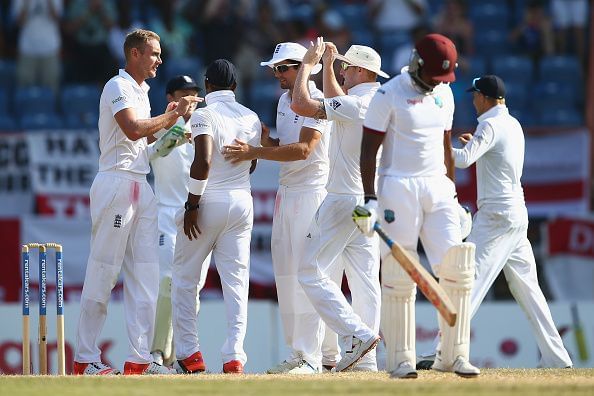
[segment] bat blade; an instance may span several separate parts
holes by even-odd
[[[457,312],[447,294],[434,278],[424,267],[396,242],[391,239],[385,232],[378,223],[375,222],[374,229],[382,239],[390,248],[393,256],[416,284],[423,294],[434,306],[449,325],[454,327],[457,317]]]

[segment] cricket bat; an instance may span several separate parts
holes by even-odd
[[[390,248],[393,256],[408,274],[428,300],[433,304],[440,314],[450,326],[454,326],[457,318],[457,312],[447,294],[428,271],[399,244],[387,235],[378,222],[374,223],[374,229],[380,237]]]
[[[583,329],[578,314],[577,304],[573,303],[571,306],[571,312],[573,325],[573,329],[576,343],[578,351],[578,355],[581,362],[586,362],[589,358],[588,353],[587,346]]]

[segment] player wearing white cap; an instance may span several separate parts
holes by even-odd
[[[540,366],[556,368],[572,367],[572,361],[564,346],[538,282],[533,251],[527,236],[528,217],[521,180],[524,158],[524,134],[518,121],[510,115],[505,102],[505,86],[503,81],[494,74],[475,79],[469,91],[473,91],[473,103],[478,115],[478,125],[473,135],[465,132],[459,139],[465,145],[463,149],[453,149],[456,167],[465,168],[476,162],[477,174],[477,203],[478,209],[468,241],[476,244],[477,275],[470,299],[470,318],[474,316],[486,294],[498,275],[503,270],[511,292],[528,317],[541,353]],[[426,357],[427,366],[432,363],[430,357]]]
[[[352,336],[359,329],[348,324],[362,321],[370,330],[371,336],[379,333],[381,293],[379,279],[379,249],[377,236],[360,234],[351,217],[352,207],[363,202],[363,187],[360,174],[359,161],[363,122],[370,101],[380,85],[376,80],[378,75],[388,78],[387,74],[381,71],[381,59],[378,53],[370,47],[358,45],[351,46],[344,56],[338,54],[335,45],[318,37],[316,43],[310,47],[305,56],[294,86],[292,109],[301,115],[332,121],[330,148],[330,170],[329,179],[326,187],[328,194],[320,206],[308,232],[303,260],[299,265],[299,282],[327,325],[343,336]],[[307,77],[321,57],[323,61],[324,99],[313,99],[307,89]],[[328,279],[328,274],[346,271],[352,298],[352,311],[340,290],[340,285]],[[378,371],[374,348],[354,366],[354,370]],[[343,84],[338,83],[333,66],[335,59],[342,61],[340,74]],[[359,318],[353,319],[353,311]],[[342,313],[336,317],[335,312]]]
[[[116,374],[116,370],[102,363],[97,341],[106,317],[109,298],[121,270],[124,271],[124,294],[129,350],[124,367],[124,374],[168,374],[172,371],[153,362],[150,352],[150,344],[152,340],[159,281],[158,255],[156,246],[157,238],[156,198],[146,179],[149,168],[146,138],[164,128],[170,128],[180,116],[185,116],[200,99],[195,96],[187,96],[169,104],[165,114],[151,118],[146,79],[155,77],[158,66],[162,63],[159,36],[153,32],[139,29],[127,34],[124,45],[126,64],[124,69],[106,83],[100,99],[99,132],[100,155],[98,172],[90,191],[92,230],[90,252],[82,294],[73,372],[80,375],[97,375]]]
[[[454,183],[447,175],[446,169],[453,169],[449,135],[452,125],[454,106],[452,91],[447,83],[455,81],[457,51],[450,39],[438,34],[429,34],[417,42],[408,67],[403,68],[402,73],[385,84],[377,91],[369,106],[365,120],[361,151],[361,170],[365,195],[365,206],[371,213],[371,217],[355,219],[363,232],[372,232],[376,217],[381,223],[383,228],[413,256],[417,256],[417,244],[420,237],[433,270],[459,313],[455,326],[451,327],[440,317],[441,342],[434,369],[442,371],[453,371],[462,376],[476,376],[480,371],[469,363],[469,348],[470,340],[468,304],[474,277],[474,245],[462,241]],[[387,368],[395,378],[416,378],[415,331],[414,305],[417,286],[382,243],[382,331],[387,350]],[[382,143],[383,147],[380,166],[377,199],[375,195],[376,153]]]
[[[328,178],[328,121],[298,115],[291,109],[292,93],[296,76],[306,50],[301,44],[286,42],[276,46],[271,60],[260,64],[272,68],[281,88],[288,90],[279,98],[276,121],[278,139],[270,138],[266,127],[262,137],[262,147],[252,147],[241,142],[227,147],[226,158],[235,161],[251,160],[255,158],[282,161],[279,179],[280,184],[276,198],[271,242],[272,258],[280,313],[287,345],[291,350],[291,356],[277,366],[270,369],[268,373],[279,373],[308,374],[321,372],[322,356],[318,341],[325,335],[318,327],[319,316],[299,285],[297,277],[298,266],[303,258],[305,239],[310,222],[326,194],[325,186]],[[311,80],[307,86],[313,98],[324,98],[322,94]],[[322,65],[316,65],[311,73],[319,72]]]
[[[197,320],[197,286],[200,280],[206,257],[212,252],[222,285],[227,317],[227,338],[221,350],[224,373],[242,373],[247,360],[243,345],[247,324],[247,304],[248,300],[250,245],[253,222],[253,206],[250,188],[249,174],[255,167],[255,161],[232,164],[223,158],[223,146],[237,139],[254,144],[260,143],[261,124],[257,114],[235,101],[236,75],[234,64],[224,59],[218,59],[208,66],[205,77],[206,97],[207,106],[194,112],[190,120],[192,136],[195,144],[195,155],[190,170],[189,190],[184,210],[176,217],[178,229],[173,266],[172,295],[174,340],[177,360],[174,365],[180,373],[194,373],[206,371],[196,330]]]
[[[192,140],[188,138],[190,127],[189,123],[191,112],[179,118],[174,128],[179,127],[181,133],[172,135],[172,141],[167,140],[169,134],[164,130],[154,135],[161,140],[148,146],[153,155],[149,155],[154,177],[154,185],[158,211],[158,242],[160,277],[159,290],[155,322],[155,328],[151,351],[154,361],[167,366],[171,366],[175,357],[173,346],[173,334],[171,314],[171,290],[172,268],[177,230],[175,223],[175,214],[182,208],[187,197],[190,168],[194,155],[194,148]],[[197,96],[199,88],[196,82],[188,75],[179,75],[169,80],[166,87],[166,97],[168,102],[178,101],[183,96]],[[209,265],[204,265],[202,271],[198,288],[198,294],[204,284]],[[210,255],[205,260],[210,263]]]

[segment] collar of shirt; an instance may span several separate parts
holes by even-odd
[[[133,83],[134,86],[137,87],[141,88],[144,92],[148,92],[150,88],[150,86],[144,80],[140,86],[137,83],[131,75],[123,69],[119,69],[119,76]]]
[[[235,100],[235,95],[233,91],[229,90],[220,90],[218,91],[210,92],[205,96],[205,100],[207,105],[217,102],[234,102]]]
[[[488,118],[489,118],[503,114],[508,114],[509,112],[505,104],[499,104],[495,106],[494,106],[488,110],[480,116],[477,119],[479,123]]]
[[[347,92],[348,95],[356,95],[358,96],[363,95],[368,92],[375,88],[378,88],[382,85],[378,82],[369,82],[365,83],[361,83],[357,85],[350,88]]]

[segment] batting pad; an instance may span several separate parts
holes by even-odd
[[[160,283],[157,304],[155,322],[153,344],[152,342],[151,352],[156,351],[161,351],[163,355],[164,361],[170,361],[173,357],[173,350],[172,341],[173,337],[172,320],[171,286],[172,279],[169,277],[163,277]]]
[[[467,362],[469,358],[470,330],[470,293],[474,282],[475,266],[475,244],[466,242],[460,245],[451,247],[446,253],[439,270],[439,280],[440,284],[451,300],[458,313],[456,323],[452,328],[442,317],[438,315],[441,339],[435,362],[434,368],[443,371],[452,371],[452,366],[457,356],[462,356]]]
[[[394,371],[403,361],[410,361],[414,368],[416,361],[415,343],[416,339],[415,328],[415,311],[416,285],[392,255],[388,255],[383,260],[381,272],[382,276],[382,288],[381,327],[386,350],[386,371]],[[408,252],[416,257],[416,252]]]

